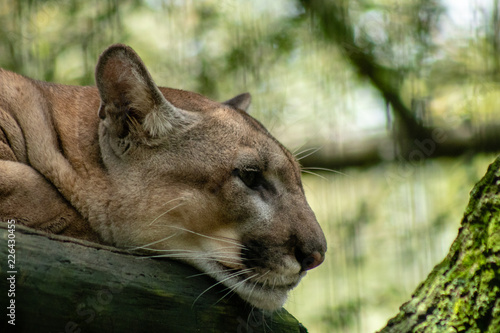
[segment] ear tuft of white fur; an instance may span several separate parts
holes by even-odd
[[[153,137],[160,137],[165,136],[173,132],[175,124],[173,125],[172,120],[173,110],[165,110],[166,106],[164,104],[163,106],[152,111],[147,114],[143,121],[143,128]],[[167,106],[168,107],[171,106],[172,108],[176,108],[171,105]]]

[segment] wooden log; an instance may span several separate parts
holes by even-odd
[[[0,246],[1,270],[0,283],[2,318],[2,326],[8,329],[1,332],[72,332],[237,332],[308,332],[292,315],[283,309],[271,314],[266,314],[248,305],[233,293],[227,294],[228,290],[209,277],[192,267],[176,261],[148,259],[113,248],[55,235],[47,235],[19,225],[15,225],[15,232],[8,228],[8,223],[0,223]],[[7,255],[15,250],[15,263],[7,260],[14,258]],[[8,242],[9,238],[15,240],[15,246]]]

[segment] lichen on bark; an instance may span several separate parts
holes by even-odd
[[[487,332],[496,333],[500,332],[500,197],[500,156],[490,165],[486,174],[471,192],[469,204],[466,209],[458,235],[452,245],[446,258],[434,268],[425,281],[421,283],[412,296],[411,300],[401,306],[400,311],[379,333],[426,332]]]

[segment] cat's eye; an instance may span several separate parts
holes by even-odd
[[[233,174],[239,178],[247,187],[253,190],[258,190],[264,186],[265,180],[262,173],[259,169],[253,168],[247,168],[245,169],[237,169],[233,170]]]

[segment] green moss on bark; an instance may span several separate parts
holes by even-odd
[[[399,313],[379,332],[383,333],[420,332],[500,332],[500,184],[500,158],[490,165],[486,174],[471,192],[470,201],[466,209],[459,233],[446,258],[434,268],[425,281],[417,288],[410,301],[402,305]]]

